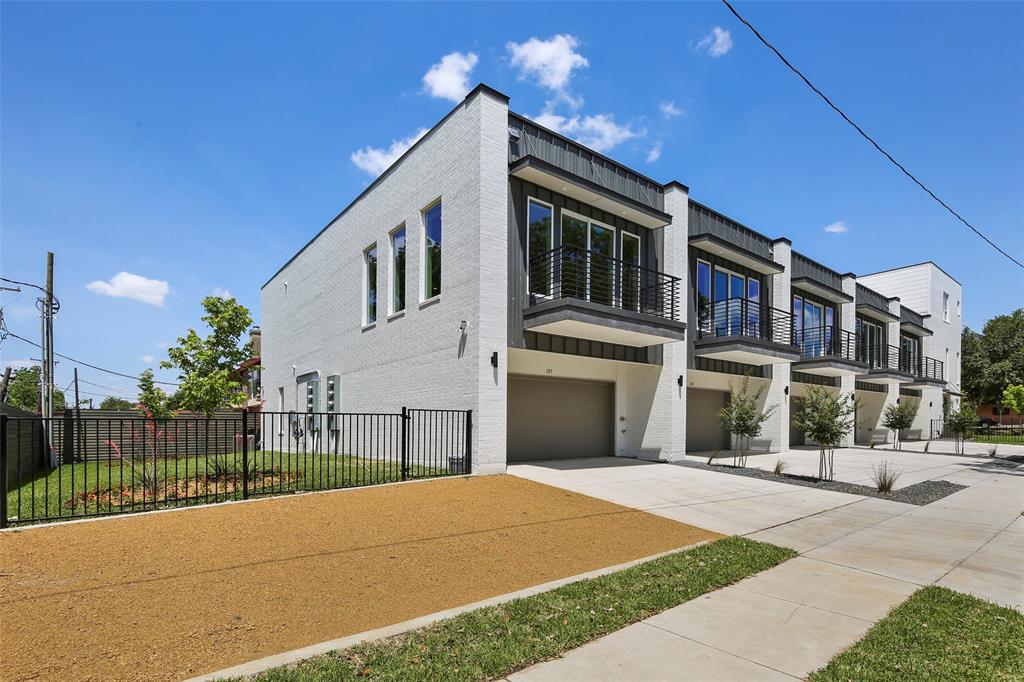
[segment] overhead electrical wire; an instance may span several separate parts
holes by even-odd
[[[869,135],[819,89],[749,22],[742,16],[738,12],[728,0],[722,0],[723,3],[738,20],[753,32],[760,42],[767,47],[794,73],[814,92],[821,98],[841,117],[877,150],[902,172],[957,219],[1001,254],[1019,267],[1024,268],[1024,263],[1005,251],[940,198]]]
[[[109,374],[139,381],[141,377],[111,370],[76,359],[69,356],[54,352],[55,355],[76,364]],[[24,338],[12,332],[8,332],[9,336],[36,347],[41,348],[39,344]],[[154,380],[154,383],[171,386],[180,386],[175,382],[160,381]]]

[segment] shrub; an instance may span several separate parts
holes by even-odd
[[[819,444],[819,480],[834,480],[834,451],[844,436],[853,430],[855,424],[856,402],[853,394],[835,394],[821,386],[809,386],[805,394],[801,408],[795,416],[795,424],[800,431]]]
[[[901,477],[902,471],[894,469],[889,461],[883,461],[877,467],[873,465],[872,468],[871,478],[878,492],[887,493],[891,493],[897,480]]]
[[[775,464],[773,469],[773,473],[777,476],[782,476],[785,471],[788,467],[788,462],[784,459],[778,459]]]
[[[750,377],[746,374],[738,392],[731,386],[728,404],[720,411],[720,426],[735,438],[734,465],[745,466],[751,439],[760,434],[764,422],[768,420],[779,405],[769,406],[762,410],[758,405],[764,390],[764,386],[759,387],[755,392],[750,391],[749,381]]]

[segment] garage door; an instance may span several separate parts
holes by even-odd
[[[725,406],[728,394],[722,391],[689,388],[687,392],[686,415],[686,448],[688,453],[713,451],[727,448],[726,434],[721,430],[719,417],[721,409]]]
[[[539,378],[509,377],[508,396],[508,461],[520,461],[613,455],[614,397],[613,384],[595,382],[552,380]]]

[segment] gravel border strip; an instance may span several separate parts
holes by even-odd
[[[739,468],[723,464],[711,465],[701,462],[687,461],[678,464],[683,466],[724,473],[830,491],[877,498],[920,506],[932,503],[968,487],[963,485],[941,480],[920,482],[897,490],[891,493],[882,493],[871,487],[862,485],[837,481],[822,481],[815,478],[790,474],[778,476],[771,472],[755,468]]]

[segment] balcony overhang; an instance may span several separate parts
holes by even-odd
[[[915,334],[919,336],[932,336],[933,332],[927,328],[912,321],[903,320],[900,324],[900,330]]]
[[[912,388],[920,388],[935,387],[942,388],[946,386],[946,380],[932,377],[915,377],[905,386]]]
[[[886,323],[899,321],[899,317],[888,311],[867,303],[857,303],[856,307],[856,311]]]
[[[817,357],[805,358],[792,364],[792,370],[821,376],[832,377],[857,376],[863,375],[868,369],[868,364],[854,361],[839,357]]]
[[[839,304],[852,302],[854,298],[840,290],[822,283],[816,281],[808,277],[798,277],[791,280],[792,286],[813,294],[825,299]]]
[[[690,236],[688,242],[691,247],[695,247],[712,254],[716,255],[763,274],[777,274],[783,272],[785,268],[780,264],[709,233],[705,233]]]
[[[875,368],[864,374],[858,376],[856,379],[870,383],[888,385],[901,385],[908,384],[914,381],[914,377],[910,374],[905,372],[883,368]]]
[[[671,223],[672,216],[635,200],[610,190],[555,166],[534,156],[527,155],[510,164],[510,174],[535,184],[540,185],[604,211],[617,215],[645,227],[653,229],[661,228]]]
[[[526,329],[551,334],[638,347],[658,345],[685,340],[686,323],[678,321],[573,298],[548,299],[524,309],[524,325]]]
[[[793,363],[801,357],[798,348],[755,337],[739,336],[721,336],[696,339],[694,346],[695,356],[754,365]]]

